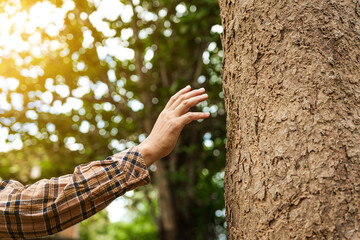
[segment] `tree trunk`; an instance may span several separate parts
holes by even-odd
[[[223,66],[223,86],[227,114],[227,163],[225,175],[225,197],[229,239],[360,239],[360,20],[360,2],[356,0],[346,0],[342,1],[326,0],[276,1],[272,0],[252,1],[238,1],[220,0],[221,19],[224,30],[221,38],[224,51]]]
[[[159,231],[158,235],[160,240],[173,239],[177,239],[177,228],[175,216],[174,212],[175,210],[175,206],[173,206],[173,201],[171,197],[171,192],[169,186],[169,181],[166,175],[166,169],[163,160],[161,160],[156,163],[157,169],[155,176],[155,181],[158,192],[159,216],[158,231]]]

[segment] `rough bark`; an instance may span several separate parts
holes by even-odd
[[[221,18],[224,30],[221,38],[224,51],[223,66],[223,86],[227,114],[227,162],[225,178],[225,197],[229,239],[360,239],[360,35],[360,1],[348,0],[340,1],[326,0],[277,1],[273,0],[251,1],[238,1],[220,0]]]

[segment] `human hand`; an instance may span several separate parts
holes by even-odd
[[[207,99],[208,95],[203,93],[205,92],[204,88],[190,91],[191,87],[187,86],[171,97],[164,109],[160,114],[154,125],[152,130],[148,137],[139,145],[137,147],[141,154],[147,166],[148,167],[156,161],[168,155],[174,148],[181,131],[185,125],[195,120],[204,119],[209,117],[211,113],[195,112],[188,112],[190,108]]]

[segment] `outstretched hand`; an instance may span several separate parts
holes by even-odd
[[[204,88],[190,91],[191,87],[187,86],[172,96],[156,121],[152,130],[148,137],[139,145],[137,147],[143,157],[147,167],[156,161],[168,155],[174,148],[180,134],[185,125],[194,120],[204,119],[210,116],[210,113],[196,112],[188,112],[190,108],[207,99],[208,95],[203,93],[205,92]]]

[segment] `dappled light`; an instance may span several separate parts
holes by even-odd
[[[26,1],[13,0],[0,2],[0,179],[16,179],[25,184],[32,183],[40,179],[55,177],[71,173],[76,165],[98,160],[137,145],[146,139],[157,117],[173,93],[189,84],[193,89],[204,87],[209,95],[208,99],[194,107],[194,111],[210,112],[211,118],[204,120],[199,120],[185,127],[172,154],[162,160],[167,175],[158,179],[159,166],[153,164],[149,169],[153,184],[143,189],[139,188],[118,199],[103,212],[80,224],[80,236],[84,239],[98,239],[103,234],[108,234],[109,239],[127,239],[126,236],[139,236],[131,239],[162,239],[164,203],[178,214],[176,231],[186,237],[189,233],[196,239],[225,239],[225,224],[223,190],[226,136],[225,131],[225,114],[220,73],[223,54],[219,36],[222,32],[217,1],[176,2],[164,0],[150,1],[137,0],[129,1],[107,0],[64,0]],[[165,190],[173,197],[171,202],[159,203],[159,195]],[[163,188],[159,179],[167,182],[167,188]]]

